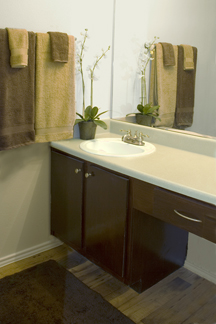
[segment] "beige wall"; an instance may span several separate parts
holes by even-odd
[[[33,144],[33,145],[22,147],[8,151],[4,151],[0,152],[0,241],[0,262],[8,258],[12,257],[12,255],[42,244],[46,244],[50,241],[49,228],[49,212],[50,208],[49,203],[50,199],[49,194],[50,174],[49,176],[50,164],[49,144]]]
[[[50,236],[50,217],[49,213],[50,193],[50,157],[48,144],[32,144],[32,145],[0,152],[0,266],[9,262],[48,248],[59,243]],[[0,28],[22,28],[36,32],[59,31],[74,35],[79,41],[81,32],[88,27],[90,37],[87,42],[88,50],[85,54],[84,65],[92,64],[96,54],[101,53],[101,48],[105,48],[112,43],[112,30],[113,2],[105,0],[39,0],[35,1],[23,0],[9,0],[1,4],[0,17]],[[110,110],[111,62],[111,51],[107,59],[101,64],[98,73],[100,80],[95,85],[94,94],[95,104],[106,110]],[[81,88],[76,86],[77,111],[81,112],[82,104]],[[89,104],[89,88],[90,80],[86,73],[86,104]],[[79,75],[77,80],[79,85]]]

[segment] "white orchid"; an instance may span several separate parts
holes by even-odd
[[[84,51],[88,51],[86,50],[88,49],[85,44],[87,38],[90,38],[88,34],[88,29],[85,29],[85,33],[81,33],[81,34],[83,37],[83,41],[78,41],[77,44],[79,45],[77,53],[77,62],[79,66],[78,70],[81,74],[82,79],[83,99],[83,112],[84,114],[85,106],[85,87],[83,71],[83,63]],[[88,65],[86,70],[87,70],[89,74],[89,78],[91,79],[91,95],[90,99],[91,103],[91,107],[93,107],[93,81],[99,80],[98,79],[95,75],[95,68],[99,68],[98,65],[99,61],[104,57],[105,59],[107,51],[110,50],[110,45],[107,50],[102,49],[102,54],[100,55],[96,55],[95,57],[95,61],[92,66]]]
[[[146,83],[146,71],[148,64],[150,60],[154,60],[152,56],[154,52],[154,45],[156,41],[159,37],[157,37],[155,36],[153,40],[154,41],[148,41],[144,43],[144,45],[141,50],[140,54],[138,58],[138,74],[140,74],[139,78],[141,79],[141,105],[145,106],[147,103]]]

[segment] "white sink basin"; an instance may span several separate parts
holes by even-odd
[[[144,146],[140,146],[129,144],[124,142],[119,138],[100,138],[98,139],[88,140],[81,143],[80,146],[81,149],[86,152],[98,155],[108,156],[119,157],[132,157],[146,155],[154,152],[156,147],[152,144],[147,142],[146,141]]]

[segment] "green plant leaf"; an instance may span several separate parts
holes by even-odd
[[[99,109],[98,110],[98,106],[97,108],[96,106],[92,108],[91,113],[91,119],[94,120],[95,119]]]
[[[99,115],[100,116],[105,113],[109,111],[108,110],[103,112],[102,112],[98,114],[95,118],[99,119]]]
[[[84,111],[84,119],[87,121],[91,119],[92,106],[91,108],[91,106],[87,106]]]
[[[99,126],[103,128],[103,129],[107,129],[107,124],[104,122],[100,120],[94,120],[94,123]]]
[[[82,115],[76,112],[77,115],[83,120],[84,120]]]
[[[138,112],[139,110],[142,114],[143,112],[144,106],[140,104],[137,106]]]

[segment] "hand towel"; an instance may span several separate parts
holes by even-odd
[[[36,142],[46,142],[73,138],[73,128],[75,120],[75,51],[75,41],[73,36],[69,36],[69,43],[68,64],[53,62],[51,55],[51,47],[49,34],[37,33],[36,58],[36,99],[35,118]]]
[[[9,46],[11,53],[10,59],[10,63],[12,68],[25,68],[28,64],[28,34],[27,30],[23,29],[19,29],[7,28],[9,41]]]
[[[50,36],[51,48],[51,52],[52,58],[54,62],[64,62],[64,63],[68,62],[68,36],[66,33],[56,32],[48,32],[48,33]]]
[[[182,45],[179,45],[183,47],[184,57],[184,70],[193,70],[194,68],[194,55],[192,46],[188,45],[186,45],[180,44]]]
[[[29,45],[28,66],[24,69],[13,69],[10,65],[10,53],[8,43],[8,34],[6,29],[0,29],[0,108],[0,150],[4,150],[14,148],[32,143],[33,143],[35,138],[34,125],[34,91],[35,69],[35,35],[32,31],[28,33]]]
[[[177,85],[177,91],[176,106],[175,123],[175,127],[188,127],[192,125],[193,121],[194,106],[195,86],[196,69],[197,55],[197,48],[193,47],[193,52],[194,70],[184,70],[184,51],[183,46],[178,46],[178,62]]]
[[[162,126],[173,127],[175,115],[176,102],[177,80],[177,65],[173,66],[164,66],[163,61],[163,53],[162,46],[159,42],[156,46],[155,51],[153,55],[154,59],[151,66],[150,87],[150,95],[149,102],[155,105],[159,105],[159,117],[162,121],[156,120],[154,126]],[[178,53],[176,45],[173,45],[174,54],[175,58],[175,62],[177,62]]]
[[[173,46],[172,44],[163,42],[160,42],[161,46],[162,44],[163,56],[163,60],[164,66],[175,66],[175,56]]]

